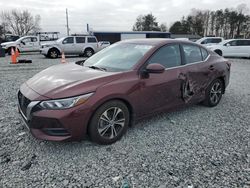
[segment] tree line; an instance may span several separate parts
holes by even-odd
[[[167,29],[167,28],[166,24],[163,24],[163,23],[159,25],[160,24],[156,21],[156,17],[152,15],[152,13],[144,15],[139,15],[136,19],[136,21],[134,25],[133,26],[132,30],[135,31],[164,31],[164,33]]]
[[[246,4],[241,4],[234,8],[229,8],[221,9],[214,11],[209,10],[191,9],[191,13],[186,16],[183,16],[181,20],[173,23],[169,30],[173,34],[194,34],[202,36],[218,36],[226,38],[224,39],[231,38],[250,38],[250,19],[249,10]],[[145,15],[140,15],[136,18],[136,22],[133,26],[133,31],[166,31],[168,27],[164,24],[160,24],[157,22],[157,18],[150,13]]]
[[[231,8],[221,9],[214,11],[206,10],[192,9],[190,14],[185,17],[183,16],[181,20],[174,23],[170,28],[170,33],[181,34],[196,34],[202,36],[218,36],[226,38],[250,38],[250,19],[249,10],[246,4],[241,4],[235,8]]]

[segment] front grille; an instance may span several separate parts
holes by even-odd
[[[31,101],[27,98],[19,91],[18,94],[18,100],[20,107],[20,109],[25,116],[27,116],[26,112],[27,108]]]
[[[51,136],[69,136],[70,135],[68,131],[66,129],[62,128],[46,128],[48,129],[43,129],[43,131],[47,134]]]

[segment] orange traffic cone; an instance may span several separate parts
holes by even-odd
[[[14,51],[14,48],[11,48],[11,64],[17,64],[17,59],[16,55]]]
[[[17,47],[15,47],[16,58],[17,57],[21,56],[20,55],[19,51]]]
[[[66,60],[64,52],[62,52],[61,64],[62,63],[66,63]]]

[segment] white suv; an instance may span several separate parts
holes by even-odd
[[[205,46],[209,46],[215,44],[217,44],[223,41],[224,39],[221,37],[204,37],[196,41],[196,43],[201,44]]]
[[[54,44],[46,44],[42,45],[41,49],[41,53],[47,57],[52,58],[56,58],[64,52],[66,56],[67,55],[83,55],[89,57],[93,55],[94,53],[98,51],[98,42],[95,36],[69,36],[67,37],[61,38],[57,40]]]
[[[230,40],[225,40],[222,42],[216,45],[212,45],[207,47],[209,49],[215,52],[221,56],[228,57],[245,57],[249,58],[250,56],[250,39],[228,39]]]

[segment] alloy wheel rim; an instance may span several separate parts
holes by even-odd
[[[98,126],[98,132],[100,136],[106,139],[112,139],[116,137],[122,131],[125,124],[125,117],[124,113],[121,108],[117,107],[112,107],[103,112],[99,119]]]
[[[51,52],[51,57],[55,58],[57,55],[58,54],[54,51]]]
[[[90,50],[89,49],[86,53],[88,57],[92,56],[92,51]]]
[[[216,82],[212,87],[210,93],[210,101],[214,104],[218,103],[221,97],[222,93],[222,88],[220,83],[218,82]]]

